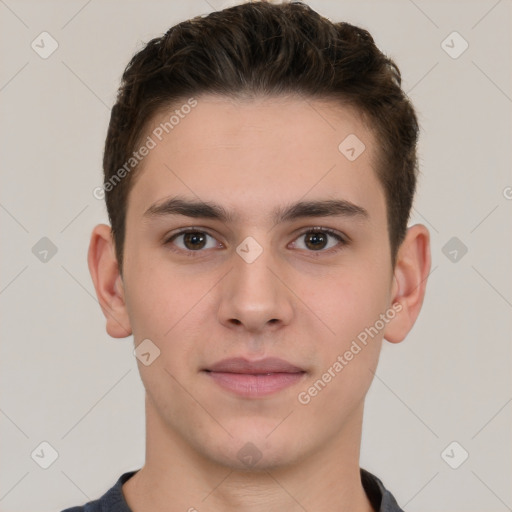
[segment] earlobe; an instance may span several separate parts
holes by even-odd
[[[88,266],[95,288],[98,300],[106,320],[106,329],[109,335],[116,338],[123,338],[131,335],[132,331],[126,306],[123,281],[120,275],[112,238],[111,229],[108,225],[100,224],[94,228],[91,236],[88,254]]]
[[[398,251],[394,274],[391,299],[392,304],[399,303],[401,307],[400,311],[388,324],[384,332],[384,338],[393,343],[397,343],[403,340],[412,328],[420,312],[426,289],[426,284],[431,265],[429,232],[425,226],[418,224],[409,228],[405,238]]]

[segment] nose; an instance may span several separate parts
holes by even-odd
[[[222,281],[221,300],[218,312],[220,322],[231,329],[235,328],[255,333],[278,329],[290,323],[293,316],[293,294],[286,284],[287,279],[283,269],[272,256],[270,249],[265,249],[255,261],[249,262],[237,254],[233,254],[233,268]]]

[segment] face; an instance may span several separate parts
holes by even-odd
[[[400,312],[392,308],[393,278],[384,192],[377,178],[373,162],[376,151],[375,138],[354,110],[332,103],[288,97],[238,101],[210,96],[199,96],[195,107],[160,140],[144,159],[128,201],[122,288],[136,346],[145,340],[152,364],[138,363],[148,399],[148,413],[157,419],[166,435],[213,462],[237,468],[256,463],[262,468],[283,466],[330,448],[360,431],[363,399],[372,380],[387,322]],[[170,117],[168,113],[152,120],[155,127]]]

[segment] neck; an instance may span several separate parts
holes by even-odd
[[[361,438],[362,405],[353,419],[336,438],[304,459],[283,466],[247,471],[230,468],[219,464],[196,451],[174,432],[170,431],[146,398],[146,464],[123,485],[123,493],[132,512],[172,512],[176,511],[203,512],[264,512],[282,510],[293,512],[312,512],[330,510],[342,512],[374,512],[361,484],[359,465],[359,450]]]

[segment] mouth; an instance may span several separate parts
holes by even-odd
[[[306,374],[305,370],[279,358],[268,358],[253,362],[243,358],[233,358],[220,361],[201,371],[222,388],[244,398],[256,398],[271,395],[298,383]]]

